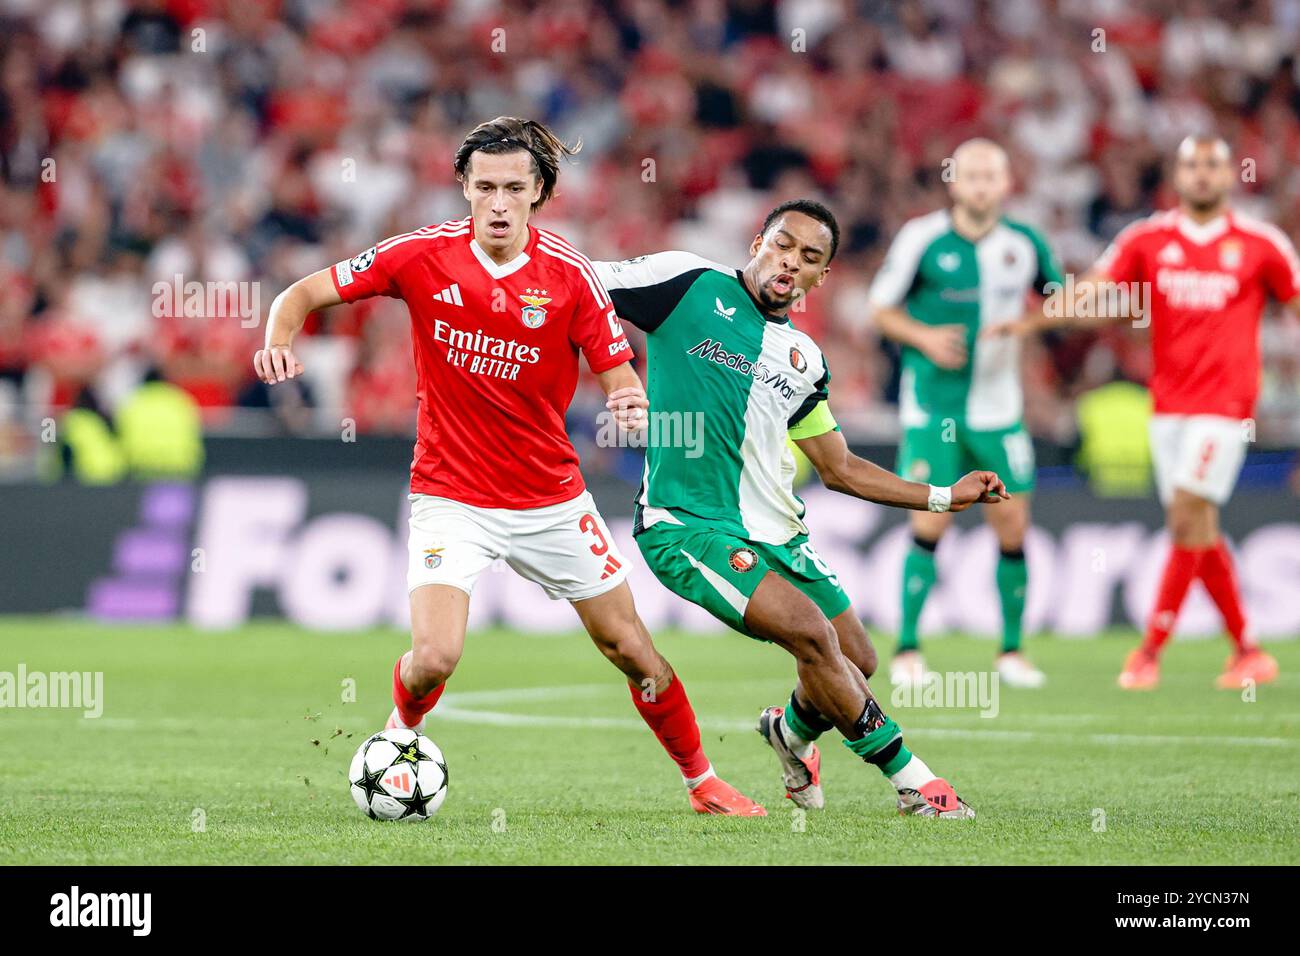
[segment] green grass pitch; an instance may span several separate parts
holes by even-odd
[[[1167,655],[1165,683],[1153,693],[1127,694],[1114,688],[1114,676],[1134,636],[1120,633],[1085,642],[1038,638],[1029,647],[1050,678],[1044,691],[1001,690],[997,717],[983,718],[977,710],[893,706],[883,673],[872,683],[913,749],[979,810],[973,823],[899,818],[887,782],[828,735],[823,742],[827,810],[800,818],[784,798],[773,757],[750,728],[761,706],[782,702],[792,685],[793,665],[781,651],[732,635],[662,634],[657,642],[682,675],[703,727],[707,752],[720,772],[770,809],[766,819],[725,820],[691,814],[676,770],[637,717],[621,679],[580,634],[528,638],[502,630],[471,634],[466,654],[428,731],[449,759],[450,792],[441,814],[427,824],[381,824],[362,817],[349,797],[345,774],[352,751],[388,717],[391,663],[409,640],[397,631],[322,636],[267,622],[229,633],[205,634],[182,628],[111,628],[69,619],[0,619],[0,671],[103,671],[104,711],[97,720],[69,710],[0,708],[0,864],[748,864],[1275,864],[1300,862],[1300,643],[1273,644],[1284,674],[1252,701],[1211,687],[1228,647],[1223,641],[1176,644]],[[994,646],[987,641],[953,637],[928,642],[929,664],[939,671],[988,671]]]

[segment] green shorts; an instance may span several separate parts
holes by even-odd
[[[814,549],[804,533],[779,546],[755,542],[727,532],[696,526],[684,526],[661,521],[640,533],[635,539],[648,566],[661,583],[678,595],[703,608],[735,630],[763,641],[745,625],[744,616],[750,598],[768,571],[779,574],[812,600],[829,620],[852,606],[838,579]]]
[[[900,445],[896,472],[903,478],[942,486],[951,484],[973,469],[995,471],[1012,494],[1032,492],[1035,478],[1035,461],[1032,441],[1022,423],[998,430],[972,430],[958,419],[934,416],[928,426],[905,428]]]

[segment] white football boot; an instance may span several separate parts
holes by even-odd
[[[1046,676],[1023,656],[1018,652],[1008,652],[999,655],[996,660],[996,669],[1002,683],[1014,688],[1040,688],[1046,683]]]
[[[812,744],[808,757],[802,759],[791,750],[781,732],[784,725],[782,718],[784,710],[780,707],[767,707],[760,715],[757,730],[773,750],[781,766],[786,795],[796,806],[805,809],[824,809],[824,795],[820,783],[820,752],[816,745]]]

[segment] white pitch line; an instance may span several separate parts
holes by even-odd
[[[567,700],[576,697],[597,697],[609,694],[606,685],[572,685],[564,686],[463,692],[447,695],[431,715],[433,719],[498,726],[618,729],[644,731],[644,722],[634,718],[522,714],[491,710],[480,710],[472,705],[503,702]],[[1059,742],[1062,738],[1103,745],[1128,744],[1167,745],[1171,744],[1232,745],[1291,748],[1297,746],[1297,741],[1280,737],[1179,735],[1107,733],[1075,734],[1020,730],[937,728],[910,725],[904,728],[907,735],[913,736],[969,740],[994,739],[1005,742]],[[749,721],[718,719],[699,719],[700,729],[718,732],[736,732],[753,731],[755,724]]]

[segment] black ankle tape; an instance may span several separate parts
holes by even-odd
[[[898,753],[902,747],[903,743],[901,735],[892,741],[883,748],[868,757],[864,758],[866,762],[879,766],[883,766],[893,759]]]
[[[933,553],[936,551],[939,541],[937,540],[929,540],[923,539],[914,535],[913,540],[914,545],[927,552]]]
[[[887,719],[874,698],[868,697],[866,704],[862,713],[855,723],[854,728],[857,739],[864,737],[883,726]]]
[[[833,729],[833,723],[815,710],[809,710],[800,704],[796,695],[792,694],[790,703],[797,719],[810,729],[819,732],[826,732]]]
[[[1023,547],[1019,548],[1001,550],[1001,557],[1010,560],[1024,560],[1025,556]]]

